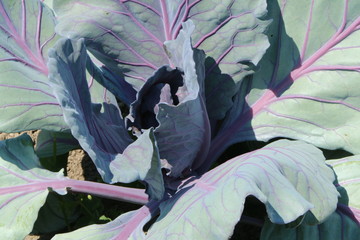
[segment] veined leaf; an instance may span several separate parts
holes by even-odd
[[[50,53],[49,66],[50,72],[49,77],[52,82],[54,93],[62,107],[65,120],[71,127],[72,134],[79,142],[83,149],[87,152],[94,162],[99,172],[106,181],[110,181],[112,177],[109,166],[114,154],[123,152],[131,141],[126,130],[117,107],[111,103],[103,105],[103,110],[101,111],[101,104],[92,104],[87,82],[86,77],[86,63],[91,60],[87,56],[85,47],[82,40],[74,41],[61,39]]]
[[[37,216],[39,210],[45,202],[49,189],[56,191],[61,194],[65,193],[66,185],[61,185],[62,181],[67,179],[60,173],[54,173],[41,168],[39,161],[33,150],[33,144],[31,138],[26,134],[16,138],[0,142],[0,213],[2,217],[0,219],[0,231],[4,239],[15,240],[22,239],[31,232],[32,228]]]
[[[259,65],[259,70],[253,76],[243,83],[235,101],[234,107],[228,115],[223,127],[213,145],[211,155],[235,142],[251,140],[266,140],[277,137],[284,137],[303,140],[327,149],[342,149],[354,153],[360,153],[360,95],[357,89],[360,79],[359,48],[360,6],[360,1],[333,1],[329,0],[315,1],[308,0],[304,1],[291,0],[286,2],[280,1],[269,1],[270,18],[274,19],[268,31],[271,46]]]
[[[161,199],[164,193],[161,171],[160,170],[160,161],[154,139],[151,139],[151,133],[146,132],[131,144],[131,140],[126,129],[118,107],[110,102],[101,104],[92,104],[85,72],[86,65],[90,60],[86,53],[85,45],[83,44],[83,40],[74,41],[69,39],[61,39],[53,50],[49,54],[50,57],[49,64],[50,73],[49,77],[53,84],[54,93],[58,99],[62,107],[65,120],[71,128],[72,135],[78,140],[80,145],[90,156],[104,180],[106,182],[118,181],[127,182],[138,180],[144,180],[149,186],[147,190],[151,198]],[[132,148],[138,149],[144,147],[143,152],[142,159],[133,159],[131,155],[128,155]],[[116,166],[112,171],[110,166]],[[138,166],[134,169],[132,164]],[[122,156],[123,151],[126,155]]]
[[[266,14],[266,2],[261,0],[251,0],[241,1],[224,0],[220,3],[209,0],[195,0],[185,1],[181,0],[165,1],[154,0],[126,1],[97,0],[83,1],[54,1],[54,8],[59,18],[57,32],[64,36],[72,38],[85,38],[90,51],[109,68],[120,76],[124,76],[127,82],[131,83],[138,91],[146,80],[161,66],[170,64],[163,42],[176,39],[182,27],[182,23],[190,19],[194,22],[195,28],[192,34],[192,43],[194,47],[205,50],[208,58],[206,65],[208,80],[206,91],[209,100],[208,107],[211,116],[217,119],[224,117],[226,111],[230,108],[235,90],[234,82],[240,82],[244,77],[252,72],[268,46],[268,41],[262,33],[269,23],[258,19]],[[226,87],[226,94],[217,95],[217,89]],[[229,83],[227,75],[232,79]],[[114,85],[103,83],[109,87]]]
[[[284,240],[334,240],[355,240],[359,239],[360,233],[360,195],[359,191],[360,183],[360,155],[355,156],[342,159],[326,161],[331,165],[336,174],[337,179],[335,185],[341,196],[339,200],[337,211],[332,214],[321,224],[314,226],[303,224],[294,228],[274,224],[268,221],[266,221],[261,233],[261,240],[275,239]]]
[[[327,161],[333,168],[336,174],[337,179],[336,186],[341,195],[338,205],[338,209],[351,218],[354,222],[358,224],[359,230],[360,232],[360,168],[360,155],[356,155],[348,158]]]
[[[171,57],[170,60],[177,69],[172,69],[169,67],[162,67],[150,78],[146,82],[137,95],[137,99],[131,106],[131,112],[134,117],[135,124],[139,128],[147,128],[153,126],[157,126],[155,133],[161,157],[164,161],[162,166],[169,171],[169,175],[173,177],[178,177],[185,172],[190,173],[193,168],[201,165],[205,158],[208,151],[210,140],[210,126],[204,101],[204,54],[200,51],[193,50],[191,45],[190,36],[195,27],[190,19],[181,30],[176,40],[168,41],[165,44],[168,53]]]
[[[189,182],[171,198],[160,205],[161,212],[159,217],[146,235],[146,239],[203,239],[212,240],[227,239],[232,235],[235,225],[240,219],[244,206],[245,198],[251,194],[264,203],[269,217],[272,222],[282,224],[290,222],[309,211],[314,215],[317,221],[322,221],[330,215],[336,208],[338,194],[333,183],[335,179],[333,171],[326,165],[321,151],[311,145],[302,142],[283,140],[279,140],[263,148],[232,159],[208,172],[199,178]]]
[[[56,131],[62,130],[68,128],[62,117],[61,109],[52,91],[47,78],[48,70],[46,65],[48,49],[52,47],[58,38],[54,31],[55,23],[55,18],[52,11],[38,0],[28,0],[26,1],[10,0],[0,2],[0,93],[1,97],[0,110],[0,131],[7,132],[11,132],[38,129],[44,129]]]
[[[47,131],[45,130],[40,132],[37,139],[36,152],[40,158],[49,157],[62,154],[79,147],[78,141],[72,136],[70,131],[59,132]],[[87,84],[89,89],[92,103],[107,104],[111,104],[115,107],[117,107],[117,102],[115,97],[106,89],[99,83],[103,77],[102,73],[96,65],[92,61],[88,61],[86,65],[86,79],[88,82]]]
[[[134,189],[108,185],[99,183],[74,180],[64,177],[62,172],[55,173],[42,168],[34,151],[32,140],[28,135],[24,134],[16,138],[0,142],[0,213],[2,217],[0,219],[0,231],[4,239],[15,240],[22,239],[31,232],[39,210],[45,201],[49,191],[54,191],[60,194],[65,194],[69,190],[76,192],[80,192],[100,195],[115,199],[145,204],[148,200],[147,196],[142,189]]]
[[[95,55],[110,67],[125,75],[136,86],[141,86],[146,79],[159,67],[169,63],[166,53],[163,49],[163,42],[175,39],[179,33],[183,23],[188,19],[193,19],[196,29],[192,36],[194,46],[206,50],[209,56],[215,59],[227,74],[240,75],[239,62],[253,60],[255,64],[259,61],[265,49],[259,50],[257,44],[266,45],[266,39],[261,34],[261,22],[255,17],[262,17],[266,12],[266,4],[262,1],[253,1],[237,2],[226,0],[219,4],[207,0],[203,1],[183,1],[177,0],[169,2],[153,0],[133,1],[101,1],[97,0],[83,1],[66,1],[55,1],[54,7],[59,17],[59,24],[56,29],[63,35],[72,38],[87,38],[86,43]],[[219,48],[218,42],[222,43]]]

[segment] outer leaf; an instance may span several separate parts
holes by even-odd
[[[47,52],[49,48],[53,46],[57,38],[54,32],[55,19],[51,10],[37,0],[9,0],[0,2],[0,94],[2,97],[0,105],[0,131],[9,132],[37,129],[45,129],[58,131],[68,128],[63,120],[61,110],[57,101],[49,85],[47,77],[48,71],[46,64],[47,60]]]
[[[336,185],[337,189],[341,194],[341,198],[339,199],[338,208],[324,223],[316,226],[311,226],[306,224],[302,224],[295,228],[291,228],[281,225],[272,224],[271,222],[266,221],[261,233],[261,240],[274,239],[285,240],[298,240],[302,239],[307,240],[358,240],[360,235],[360,195],[359,191],[360,183],[360,155],[337,160],[326,161],[333,167],[337,177]]]
[[[208,172],[198,179],[188,183],[175,196],[160,205],[161,213],[158,219],[150,229],[147,235],[147,239],[228,239],[232,234],[235,225],[239,220],[242,214],[245,198],[250,195],[254,196],[265,204],[269,218],[276,223],[289,223],[310,210],[318,221],[322,221],[332,213],[336,207],[338,193],[333,185],[334,175],[331,169],[325,163],[321,151],[311,145],[301,142],[294,142],[286,140],[280,140],[253,152],[235,158]]]
[[[55,173],[42,169],[38,160],[33,150],[33,144],[31,138],[25,134],[15,139],[12,139],[0,142],[0,213],[0,231],[4,239],[15,240],[22,239],[31,231],[39,210],[44,203],[48,193],[48,188],[65,179],[61,173]],[[53,190],[63,193],[65,192],[65,186],[61,186],[57,188],[55,186]]]
[[[341,195],[338,206],[339,210],[348,215],[353,221],[357,223],[360,230],[360,155],[355,156],[342,159],[327,161],[333,168],[336,174],[337,178],[336,186]]]
[[[359,42],[360,32],[359,1],[333,1],[329,0],[313,1],[309,0],[303,1],[290,0],[285,2],[269,1],[270,15],[274,20],[268,32],[271,43],[271,47],[260,64],[260,69],[253,77],[244,83],[237,97],[235,106],[229,115],[221,133],[214,143],[214,152],[220,151],[218,147],[225,148],[235,141],[258,140],[266,140],[277,137],[285,137],[305,140],[323,148],[332,149],[342,148],[353,153],[359,153],[360,149],[360,109],[359,92],[357,88],[360,78],[359,72],[360,68],[358,57],[360,53]]]
[[[61,35],[73,38],[85,38],[87,45],[95,56],[117,74],[122,75],[138,90],[155,70],[165,64],[169,64],[168,57],[163,47],[164,41],[176,39],[184,22],[191,18],[196,27],[192,35],[192,42],[194,47],[204,49],[209,59],[206,63],[209,84],[206,90],[211,104],[217,103],[215,108],[209,106],[211,117],[222,118],[231,105],[235,89],[233,81],[238,82],[246,75],[253,72],[253,66],[257,64],[268,46],[267,38],[262,34],[268,23],[259,20],[266,12],[266,3],[262,0],[251,0],[241,1],[224,0],[220,2],[209,0],[192,0],[188,1],[180,0],[167,1],[159,0],[130,0],[114,1],[110,0],[102,1],[98,0],[84,1],[55,1],[54,7],[59,17],[59,24],[56,29]],[[216,89],[225,87],[229,94],[225,94],[218,97]],[[233,78],[230,82],[222,73]]]
[[[15,240],[22,239],[31,231],[39,210],[45,201],[49,190],[54,191],[60,194],[65,194],[67,190],[78,192],[84,192],[108,197],[110,198],[142,204],[147,203],[147,195],[140,189],[133,189],[91,182],[79,181],[66,178],[62,175],[62,172],[55,173],[41,168],[39,161],[33,150],[33,144],[31,138],[25,134],[20,137],[0,142],[0,216],[0,231],[4,239]]]
[[[124,125],[117,107],[111,104],[104,104],[104,109],[101,113],[101,105],[92,105],[85,73],[85,66],[87,61],[90,61],[88,57],[82,40],[75,42],[63,39],[58,42],[55,49],[49,53],[50,59],[49,58],[50,79],[53,83],[54,92],[63,109],[64,118],[71,128],[72,135],[78,140],[83,149],[87,152],[94,162],[105,181],[111,181],[112,175],[109,169],[109,164],[117,153],[121,153],[131,141],[125,129]]]

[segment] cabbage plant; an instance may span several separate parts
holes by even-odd
[[[142,205],[139,209],[125,213],[104,225],[90,225],[71,232],[54,235],[54,240],[71,239],[105,240],[110,239],[195,239],[199,240],[244,239],[234,235],[235,226],[241,220],[246,221],[244,209],[246,199],[255,198],[264,206],[266,218],[255,221],[262,225],[261,239],[356,240],[360,234],[360,74],[360,2],[356,0],[267,0],[171,0],[57,0],[51,1],[29,0],[1,0],[0,5],[0,132],[41,131],[35,149],[28,135],[0,142],[0,232],[3,239],[22,239],[31,232],[39,211],[51,191],[59,194],[84,193]],[[39,158],[65,153],[79,145],[88,153],[104,183],[68,179],[63,172],[52,172],[41,165]],[[239,143],[256,142],[262,145],[240,155]],[[144,183],[144,190],[116,184],[136,181]],[[340,149],[344,154],[332,157],[327,152],[338,153]],[[237,155],[225,154],[230,147]]]

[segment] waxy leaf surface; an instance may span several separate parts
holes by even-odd
[[[124,150],[131,141],[126,131],[118,109],[115,105],[106,103],[102,106],[101,104],[92,104],[86,76],[86,63],[91,60],[87,56],[85,47],[82,40],[74,41],[61,39],[50,53],[49,66],[50,73],[49,77],[55,94],[62,107],[65,120],[71,127],[72,134],[79,142],[83,149],[87,152],[94,162],[99,172],[106,181],[110,181],[112,177],[109,169],[109,165],[115,154],[123,152]]]
[[[62,172],[55,173],[42,168],[33,148],[33,143],[31,138],[25,134],[16,138],[0,142],[0,212],[1,216],[0,223],[0,231],[4,239],[15,240],[22,239],[31,232],[39,210],[45,202],[49,191],[54,191],[60,194],[66,194],[67,190],[78,192],[99,194],[110,198],[144,204],[148,202],[148,198],[143,189],[135,189],[109,185],[93,182],[80,181],[67,178],[63,176]]]
[[[313,226],[304,223],[296,227],[287,227],[283,225],[277,225],[267,221],[262,229],[261,240],[268,240],[272,239],[287,240],[303,239],[310,240],[355,240],[359,239],[360,233],[360,160],[360,156],[356,155],[348,158],[327,161],[336,173],[336,180],[335,185],[338,191],[341,195],[336,212],[331,215],[321,224]]]
[[[151,131],[146,132],[131,144],[131,140],[126,129],[118,107],[110,102],[101,104],[93,104],[91,100],[88,84],[86,77],[86,65],[90,59],[87,55],[83,40],[60,39],[53,50],[49,54],[50,58],[49,62],[50,76],[54,93],[62,107],[65,120],[71,127],[71,133],[78,140],[80,145],[90,156],[104,180],[106,182],[118,181],[129,182],[137,180],[143,180],[149,184],[148,191],[152,198],[162,198],[163,192],[162,176],[160,170],[160,162],[155,141],[151,136]],[[137,159],[130,153],[134,153],[138,148],[142,148],[141,158]],[[116,165],[116,172],[110,169],[112,164]]]
[[[207,113],[205,106],[204,92],[204,54],[200,51],[193,50],[191,45],[190,36],[195,27],[190,19],[189,21],[183,24],[183,28],[178,36],[176,40],[168,41],[165,44],[172,63],[178,69],[172,69],[169,67],[162,67],[148,80],[138,94],[137,99],[132,105],[132,111],[135,116],[135,123],[140,128],[147,128],[147,125],[159,125],[155,130],[155,134],[159,148],[161,158],[165,160],[163,167],[169,171],[169,175],[175,177],[179,177],[183,171],[189,172],[190,169],[201,164],[205,157],[208,150],[210,139],[210,126]],[[153,116],[153,122],[149,122],[151,113]]]
[[[122,154],[118,154],[110,164],[110,169],[113,175],[112,183],[120,182],[129,183],[138,180],[144,181],[147,185],[146,193],[148,193],[151,199],[161,200],[164,195],[164,186],[163,177],[161,172],[160,157],[152,129],[144,131],[135,142],[131,143],[124,151]]]
[[[360,48],[360,2],[347,0],[337,1],[326,0],[318,1],[302,1],[290,0],[285,2],[281,1],[269,1],[269,16],[273,21],[267,32],[271,46],[259,64],[260,68],[253,76],[243,83],[239,92],[235,99],[234,107],[229,114],[218,138],[214,142],[214,146],[217,152],[220,146],[226,147],[235,142],[255,139],[264,141],[277,137],[284,137],[304,140],[323,148],[332,149],[342,148],[353,153],[360,153],[360,106],[358,86],[360,79],[360,66],[359,62]]]
[[[268,41],[262,33],[269,23],[258,19],[266,14],[266,1],[258,0],[235,1],[227,0],[220,3],[210,0],[194,0],[186,1],[180,0],[168,1],[156,0],[102,1],[98,0],[82,1],[62,1],[55,1],[54,7],[59,19],[57,27],[57,32],[64,36],[72,38],[85,38],[87,45],[93,54],[115,73],[122,76],[138,90],[153,73],[159,67],[170,64],[164,45],[165,41],[176,39],[182,27],[182,23],[190,19],[194,22],[195,29],[192,35],[192,43],[194,47],[205,50],[208,60],[206,66],[209,83],[206,88],[210,106],[216,103],[216,107],[209,107],[210,115],[217,119],[222,118],[232,103],[231,99],[234,94],[234,81],[239,83],[245,75],[253,72],[255,66],[261,58],[268,46]],[[225,87],[226,85],[226,94],[217,95],[217,89]],[[223,76],[228,76],[232,78],[229,83],[229,78]],[[107,84],[112,87],[115,84]]]
[[[318,221],[322,221],[332,213],[336,208],[338,193],[333,183],[335,179],[333,171],[326,165],[321,151],[311,145],[302,142],[279,140],[263,148],[232,159],[208,172],[199,178],[191,181],[176,193],[174,197],[164,202],[160,206],[161,212],[159,217],[146,235],[147,239],[228,239],[232,234],[235,226],[241,217],[246,197],[252,195],[264,203],[269,217],[272,222],[282,224],[291,222],[310,210]]]
[[[348,215],[353,221],[357,223],[360,229],[360,155],[354,156],[342,159],[336,160],[326,161],[334,170],[336,174],[337,180],[335,184],[337,188],[341,195],[338,205],[338,209]]]
[[[11,132],[38,129],[45,129],[57,131],[68,128],[62,117],[61,109],[52,91],[47,78],[48,70],[46,65],[47,59],[47,52],[54,44],[57,38],[58,38],[54,31],[55,23],[55,18],[51,10],[39,1],[35,0],[20,1],[16,0],[0,1],[0,93],[1,97],[0,110],[0,131],[7,132]]]
[[[52,132],[44,130],[39,133],[37,140],[37,144],[35,149],[37,154],[40,158],[47,157],[51,157],[62,154],[79,147],[78,141],[72,136],[70,131],[58,132]],[[92,103],[96,103],[103,104],[103,103],[110,104],[117,106],[117,102],[115,97],[108,90],[103,87],[100,83],[104,77],[101,71],[92,61],[88,61],[86,65],[86,79],[88,82],[87,84],[89,89]]]
[[[55,1],[54,8],[59,17],[59,24],[56,29],[63,35],[73,38],[85,37],[94,54],[114,69],[119,68],[123,74],[133,81],[145,80],[158,68],[164,64],[169,64],[168,59],[162,45],[165,41],[175,39],[179,33],[183,23],[188,19],[193,19],[196,29],[192,36],[194,46],[203,49],[223,67],[225,72],[229,74],[239,74],[240,62],[253,60],[256,64],[260,59],[265,49],[259,50],[257,44],[266,44],[266,38],[260,34],[263,29],[259,26],[261,22],[255,17],[262,17],[266,12],[266,4],[262,1],[250,1],[236,2],[228,0],[224,1],[220,4],[210,0],[200,1],[196,0],[186,1],[175,0],[169,2],[154,0],[132,1],[92,0],[88,1]],[[108,59],[110,56],[113,60]]]
[[[41,168],[41,166],[33,149],[33,144],[31,139],[27,134],[20,137],[0,142],[0,216],[0,231],[3,239],[15,240],[22,239],[31,232],[34,223],[37,217],[37,213],[44,203],[48,194],[48,187],[62,194],[65,193],[65,189],[66,185],[61,185],[62,180],[67,180],[61,173],[55,173]]]

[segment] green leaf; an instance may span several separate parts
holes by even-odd
[[[67,132],[54,132],[43,130],[41,130],[37,138],[35,150],[38,157],[41,158],[45,158],[54,157],[68,153],[69,151],[79,147],[78,141],[72,136],[70,132],[66,131]]]
[[[303,223],[301,225],[294,227],[290,227],[283,225],[276,225],[267,220],[262,230],[261,240],[270,240],[274,239],[285,240],[358,240],[360,235],[360,162],[360,155],[340,159],[327,161],[336,173],[336,180],[335,185],[341,196],[339,200],[337,210],[322,223],[314,226]]]
[[[180,0],[166,1],[149,0],[133,1],[90,0],[84,1],[62,0],[54,2],[54,7],[59,18],[59,23],[56,29],[61,35],[72,38],[85,38],[87,46],[93,54],[109,68],[130,83],[137,91],[153,73],[157,69],[164,65],[171,65],[164,47],[164,41],[175,40],[182,28],[182,24],[190,19],[194,22],[195,29],[192,35],[192,45],[196,48],[204,50],[207,56],[206,67],[206,95],[210,118],[221,119],[232,105],[232,98],[236,91],[235,83],[241,82],[244,77],[254,72],[255,68],[269,45],[266,37],[263,32],[270,22],[260,20],[266,13],[266,2],[262,0],[246,0],[240,1],[224,0],[220,3],[210,0],[196,0],[184,1]],[[221,90],[225,90],[226,94],[217,94]],[[114,86],[108,83],[108,87]]]
[[[16,138],[0,142],[0,216],[0,227],[1,237],[5,239],[14,240],[22,239],[31,232],[39,210],[44,203],[48,194],[48,189],[54,180],[58,181],[64,179],[61,172],[55,173],[42,169],[37,157],[34,152],[32,140],[28,135],[24,134]],[[65,193],[65,188],[61,187],[54,190],[60,193]]]
[[[68,128],[62,117],[61,109],[48,83],[47,52],[54,44],[58,38],[54,31],[55,23],[55,18],[52,11],[39,1],[35,0],[20,1],[14,0],[9,0],[0,2],[0,93],[1,97],[0,108],[0,131],[7,132],[11,132],[38,129],[45,129],[59,131]]]
[[[339,201],[338,208],[348,214],[354,221],[358,223],[359,229],[360,227],[360,172],[360,155],[354,156],[336,160],[327,161],[333,168],[336,174],[336,182],[335,184],[339,193],[341,194]]]
[[[335,178],[333,172],[325,163],[324,158],[320,150],[311,145],[298,141],[279,140],[263,148],[234,158],[209,171],[200,177],[192,181],[189,179],[185,185],[171,198],[160,205],[161,214],[148,232],[145,239],[203,239],[212,240],[227,239],[232,235],[235,225],[240,220],[243,210],[246,197],[252,195],[264,203],[269,217],[274,223],[290,223],[310,210],[315,217],[315,221],[322,221],[330,215],[336,208],[338,194],[332,182]]]
[[[147,130],[146,130],[140,135],[138,139],[129,145],[122,154],[118,154],[110,164],[109,168],[112,174],[113,174],[112,183],[122,182],[127,183],[133,182],[137,180],[141,180],[145,182],[147,186],[146,193],[148,193],[151,199],[162,200],[165,191],[163,177],[161,173],[160,158],[156,142],[152,128]]]
[[[44,206],[40,209],[38,217],[35,223],[33,228],[32,233],[41,235],[41,234],[57,232],[66,228],[70,228],[70,224],[77,220],[80,214],[79,207],[77,202],[73,195],[69,195],[61,196],[55,193],[50,193],[47,198]]]
[[[359,62],[360,50],[359,46],[360,32],[360,1],[335,1],[329,0],[309,1],[288,0],[286,4],[282,1],[269,1],[269,18],[274,19],[267,32],[271,46],[259,64],[259,69],[253,76],[243,83],[235,101],[233,109],[229,113],[219,134],[219,139],[213,141],[225,148],[235,142],[241,141],[254,140],[266,141],[273,138],[282,137],[304,140],[322,148],[331,149],[342,149],[356,154],[360,152],[360,95],[358,88],[360,77],[360,66]]]

